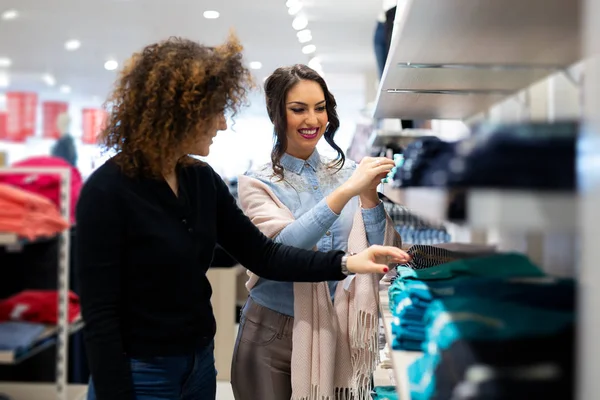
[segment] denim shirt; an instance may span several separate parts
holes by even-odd
[[[347,252],[348,240],[355,214],[359,206],[358,197],[351,199],[338,216],[328,206],[325,198],[348,179],[356,168],[356,164],[348,159],[341,170],[330,166],[332,160],[321,157],[316,150],[306,161],[284,154],[280,162],[284,170],[284,181],[273,176],[272,164],[267,164],[245,174],[265,183],[294,215],[295,221],[282,230],[274,240],[279,243],[310,250],[316,246],[319,251],[341,250]],[[250,292],[250,296],[255,302],[276,312],[290,316],[294,315],[293,283],[272,281],[261,278]],[[386,219],[384,207],[381,203],[373,209],[362,210],[368,240],[370,244],[383,244]],[[332,299],[338,282],[328,282]]]

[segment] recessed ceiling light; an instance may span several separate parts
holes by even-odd
[[[71,93],[71,87],[67,85],[61,85],[59,91],[64,94],[68,94]]]
[[[56,79],[50,74],[44,74],[42,78],[43,81],[49,86],[55,86],[56,84]]]
[[[308,66],[311,68],[316,69],[321,67],[321,61],[319,57],[312,57],[308,63]]]
[[[12,60],[9,58],[4,57],[0,57],[0,67],[6,68],[11,66],[12,64]]]
[[[308,25],[308,21],[306,17],[302,16],[298,16],[292,21],[292,26],[294,29],[299,31],[305,29]]]
[[[203,13],[204,18],[209,19],[217,19],[220,17],[220,13],[217,11],[212,10],[208,10]]]
[[[289,8],[291,8],[300,4],[301,4],[300,0],[287,0],[286,5]]]
[[[107,70],[112,71],[117,69],[118,67],[118,62],[114,60],[110,60],[105,62],[104,67]]]
[[[257,61],[255,61],[250,63],[250,68],[256,70],[261,69],[262,67],[262,63]]]
[[[315,52],[316,50],[316,46],[312,44],[308,45],[307,45],[302,48],[302,52],[305,54],[311,54]]]
[[[300,3],[298,3],[294,5],[290,7],[289,7],[288,11],[289,15],[296,15],[302,8],[302,4]]]
[[[8,10],[4,11],[1,15],[1,18],[4,20],[13,20],[17,18],[18,18],[19,14],[17,10],[11,9],[12,10]]]
[[[298,41],[299,39],[300,43],[306,43],[312,40],[312,34],[310,30],[306,29],[298,32],[297,33]]]
[[[1,73],[0,71],[0,88],[5,88],[9,86],[10,84],[10,79],[8,74],[6,73]]]
[[[66,41],[64,46],[67,51],[74,51],[80,48],[81,46],[81,42],[78,40],[73,39],[73,40]]]

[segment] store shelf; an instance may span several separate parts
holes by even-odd
[[[18,237],[16,234],[12,233],[0,233],[0,246],[5,246],[14,245],[18,243]]]
[[[28,383],[8,383],[0,382],[0,395],[6,396],[11,400],[57,400],[56,386],[52,384]],[[87,385],[74,385],[68,385],[66,390],[67,394],[67,400],[84,400],[87,393]]]
[[[43,351],[52,346],[56,343],[56,338],[58,334],[58,328],[55,326],[48,326],[33,345],[29,349],[17,351],[11,350],[0,350],[0,365],[5,364],[17,364]],[[74,334],[83,328],[83,321],[80,319],[69,325],[69,333]]]
[[[404,0],[398,5],[389,57],[381,84],[375,114],[376,118],[465,118],[486,109],[503,98],[528,86],[561,69],[568,67],[582,58],[581,44],[581,0],[452,0],[441,2],[434,0]]]
[[[452,94],[388,92],[385,90],[379,93],[376,108],[374,114],[375,118],[436,119],[462,119],[476,114],[487,109],[507,97],[505,94],[479,93]]]
[[[392,362],[394,369],[394,379],[396,383],[397,392],[400,400],[410,400],[410,390],[407,372],[408,367],[415,361],[422,356],[422,352],[408,351],[391,351]],[[380,312],[383,318],[386,341],[391,344],[393,342],[392,327],[392,321],[393,317],[389,308],[389,301],[388,292],[389,284],[381,284],[379,293],[380,305]]]
[[[556,231],[560,232],[571,231],[577,229],[578,203],[578,198],[575,194],[560,192],[538,192],[509,190],[468,189],[466,193],[466,221],[453,221],[465,224],[472,228],[491,228],[515,230]],[[407,188],[397,189],[389,188],[388,192],[402,192],[403,204],[417,214],[425,218],[437,221],[442,220],[449,220],[448,209],[452,192],[442,188]]]
[[[419,138],[425,136],[430,136],[435,135],[433,131],[424,129],[406,129],[399,131],[389,131],[375,130],[370,136],[367,143],[367,147],[371,148],[384,146],[388,143],[393,142],[402,145],[406,145]]]

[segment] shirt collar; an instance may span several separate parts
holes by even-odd
[[[281,161],[282,167],[286,170],[297,174],[301,174],[305,166],[312,168],[315,172],[320,164],[320,156],[317,150],[315,149],[311,156],[307,160],[303,160],[292,156],[286,153],[282,156]]]

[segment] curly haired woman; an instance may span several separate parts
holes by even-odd
[[[211,262],[215,245],[221,246],[251,271],[269,280],[310,282],[343,280],[348,274],[383,272],[387,266],[377,263],[378,258],[385,256],[401,263],[409,257],[399,249],[380,246],[374,246],[356,255],[348,255],[340,251],[321,253],[276,244],[261,233],[241,211],[222,180],[207,164],[198,161],[188,155],[206,156],[216,132],[227,129],[224,112],[236,112],[243,103],[251,83],[250,72],[244,67],[239,43],[233,37],[222,46],[210,48],[188,40],[172,39],[149,46],[132,58],[121,74],[109,102],[113,107],[108,125],[100,137],[102,144],[118,153],[91,176],[84,187],[78,204],[76,253],[87,350],[91,373],[88,399],[125,400],[209,400],[215,398],[216,384],[213,350],[216,326],[210,301],[212,291],[205,274]]]

